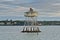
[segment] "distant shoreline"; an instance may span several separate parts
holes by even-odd
[[[5,21],[0,21],[0,26],[23,26],[26,21],[16,20],[15,21],[11,20],[7,21],[9,20],[3,20]],[[60,25],[60,21],[37,21],[37,25],[40,26],[41,26],[48,25],[46,26],[51,25]],[[26,25],[27,25],[27,24],[26,23]]]

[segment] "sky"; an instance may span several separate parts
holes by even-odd
[[[60,0],[0,0],[0,20],[8,20],[6,19],[11,20],[9,19],[16,20],[24,20],[25,16],[24,18],[24,12],[27,12],[28,11],[30,7],[34,9],[34,10],[38,12],[39,15],[38,16],[37,20],[46,21],[47,20],[48,21],[52,20],[53,21],[59,21],[60,19]]]

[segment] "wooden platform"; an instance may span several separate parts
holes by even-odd
[[[41,32],[38,27],[24,27],[22,31],[20,32],[27,33],[36,33]]]
[[[42,31],[22,31],[20,32],[27,33],[37,33]]]

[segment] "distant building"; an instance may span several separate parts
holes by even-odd
[[[4,23],[2,22],[0,22],[0,25],[4,25]]]

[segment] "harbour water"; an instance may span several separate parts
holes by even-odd
[[[60,40],[60,26],[39,26],[39,29],[43,32],[38,33],[38,36],[37,33],[21,33],[21,31],[23,28],[23,26],[0,26],[0,40]]]

